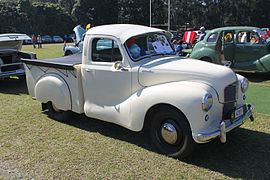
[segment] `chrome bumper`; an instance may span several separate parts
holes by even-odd
[[[252,105],[248,104],[247,106],[247,110],[245,114],[241,117],[239,119],[235,120],[229,125],[228,124],[226,128],[226,124],[224,120],[222,120],[220,124],[219,129],[213,132],[209,133],[198,134],[197,136],[197,140],[200,142],[207,142],[214,138],[219,137],[221,142],[224,143],[226,142],[226,133],[239,126],[246,122],[248,118],[250,118],[252,122],[254,119],[252,113],[253,113],[253,109],[254,109]]]

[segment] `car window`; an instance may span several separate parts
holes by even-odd
[[[257,33],[252,31],[242,31],[237,34],[237,39],[238,43],[245,44],[249,44],[251,45],[260,43],[259,42],[259,37]]]
[[[218,37],[218,33],[214,33],[212,34],[208,37],[207,42],[211,42],[209,43],[213,42],[212,43],[216,42]]]
[[[122,56],[120,52],[119,48],[117,44],[114,40],[105,38],[94,38],[92,42],[92,61],[101,62],[109,62],[122,61]]]

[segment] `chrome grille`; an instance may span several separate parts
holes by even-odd
[[[236,102],[235,104],[237,97],[238,93],[237,95],[238,90],[237,92],[238,86],[238,82],[236,82],[234,83],[229,85],[225,87],[224,92],[224,98],[223,115],[223,120],[225,119],[229,119],[232,112],[234,111],[236,107]]]

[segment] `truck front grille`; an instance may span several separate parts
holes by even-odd
[[[234,82],[236,83],[231,84],[226,87],[225,86],[224,93],[224,98],[223,115],[223,120],[225,119],[229,119],[231,114],[235,109],[236,108],[237,92],[238,86],[238,82]]]

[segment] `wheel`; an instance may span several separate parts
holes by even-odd
[[[71,117],[72,116],[72,112],[70,111],[66,111],[60,110],[55,107],[52,102],[48,102],[46,105],[48,109],[48,116],[53,119],[60,121],[64,121]]]
[[[212,59],[208,57],[202,57],[200,60],[212,63]]]
[[[72,52],[68,50],[68,51],[65,52],[64,56],[68,56],[74,54]]]
[[[194,148],[195,143],[192,137],[190,127],[186,118],[179,112],[175,109],[171,107],[160,107],[152,117],[150,127],[150,135],[153,142],[160,152],[169,156],[177,158],[183,158],[187,156],[191,153]]]

